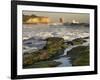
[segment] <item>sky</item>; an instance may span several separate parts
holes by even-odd
[[[46,12],[40,11],[42,12],[38,11],[23,11],[23,14],[26,15],[32,15],[33,14],[37,16],[42,16],[49,17],[52,22],[59,22],[59,18],[63,18],[64,20],[64,22],[73,22],[71,21],[75,20],[81,23],[89,23],[89,17],[90,17],[88,13],[74,13],[60,12]]]

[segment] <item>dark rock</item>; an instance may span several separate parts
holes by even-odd
[[[68,51],[68,55],[66,56],[69,56],[71,60],[73,66],[85,66],[89,65],[89,46],[79,46],[72,49],[73,50]]]
[[[35,63],[31,65],[24,67],[25,68],[42,68],[51,67],[55,67],[61,64],[60,62],[52,61],[41,61],[36,63]]]

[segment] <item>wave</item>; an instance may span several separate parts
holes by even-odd
[[[69,26],[71,27],[67,26],[41,26],[43,27],[39,26],[29,27],[23,26],[23,39],[27,38],[25,39],[33,37],[36,38],[40,38],[44,39],[48,37],[61,37],[65,39],[66,40],[70,40],[81,37],[83,38],[84,37],[89,36],[89,28],[87,27],[73,27]]]

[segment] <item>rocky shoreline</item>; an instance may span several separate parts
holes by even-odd
[[[64,39],[62,38],[54,37],[50,37],[46,39],[47,42],[45,47],[42,49],[38,51],[32,53],[26,54],[28,53],[24,53],[23,56],[23,68],[28,67],[36,63],[36,62],[45,61],[49,61],[47,60],[52,59],[56,56],[58,56],[64,53],[61,51],[65,51],[64,50],[63,46],[64,48]],[[26,57],[24,57],[25,55],[29,55]]]
[[[76,45],[81,44],[87,41],[83,39],[86,39],[84,38],[78,38],[71,41],[65,42],[63,38],[55,37],[50,37],[46,39],[47,42],[43,49],[41,49],[35,52],[29,53],[24,53],[23,56],[23,68],[27,69],[30,68],[39,68],[43,67],[41,68],[46,67],[56,67],[61,64],[63,63],[57,61],[53,61],[55,60],[53,59],[60,58],[60,55],[63,55],[65,49],[71,46],[72,45]],[[75,66],[85,65],[89,65],[89,60],[86,61],[85,59],[87,59],[85,58],[89,59],[89,48],[86,47],[88,46],[78,46],[80,47],[76,47],[69,51],[68,52],[68,56],[70,57],[72,65]],[[85,55],[85,52],[87,56],[83,55],[83,52]],[[89,38],[88,36],[87,38]],[[74,57],[75,55],[75,59]]]

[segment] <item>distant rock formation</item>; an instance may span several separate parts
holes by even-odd
[[[43,16],[29,15],[31,16],[27,15],[23,15],[23,23],[26,24],[46,24],[50,23],[50,18]]]
[[[65,23],[62,25],[67,26],[84,26],[89,27],[90,26],[89,23]]]

